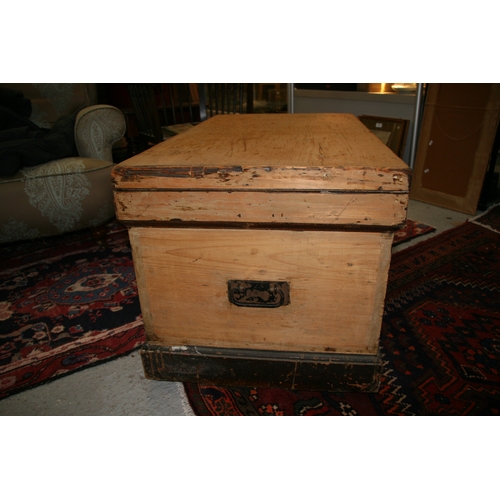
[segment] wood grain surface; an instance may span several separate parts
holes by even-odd
[[[377,351],[393,234],[340,232],[185,229],[134,227],[129,229],[141,303],[148,341],[171,345],[192,345],[298,351],[373,354]],[[274,309],[237,307],[228,300],[227,285],[228,280],[287,281],[290,285],[290,304]]]
[[[216,222],[290,224],[326,224],[391,227],[402,224],[406,217],[407,202],[408,194],[342,193],[314,192],[303,193],[299,192],[195,191],[120,191],[115,193],[115,208],[118,218],[123,221],[148,222]]]
[[[113,177],[116,189],[160,189],[164,188],[217,189],[312,189],[378,191],[408,191],[410,168],[388,148],[352,114],[290,114],[218,115],[183,133],[155,146],[115,167]]]

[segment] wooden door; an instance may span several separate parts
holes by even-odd
[[[410,198],[446,208],[475,215],[500,116],[500,84],[486,83],[484,84],[429,84],[413,177]]]

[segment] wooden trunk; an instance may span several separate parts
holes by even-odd
[[[335,114],[219,115],[115,167],[113,174],[117,218],[128,225],[147,340],[141,355],[148,378],[225,384],[362,391],[377,390],[380,373],[378,347],[393,233],[405,221],[409,186],[409,168],[353,115]]]

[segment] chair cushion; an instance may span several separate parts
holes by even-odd
[[[114,217],[113,192],[111,181],[111,173],[114,163],[104,160],[73,157],[53,161],[34,167],[21,169],[15,176],[0,179],[0,244],[20,240],[51,236],[62,233],[99,225]]]

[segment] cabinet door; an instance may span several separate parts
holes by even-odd
[[[413,176],[410,198],[469,214],[475,215],[498,124],[500,111],[500,84],[429,84]]]

